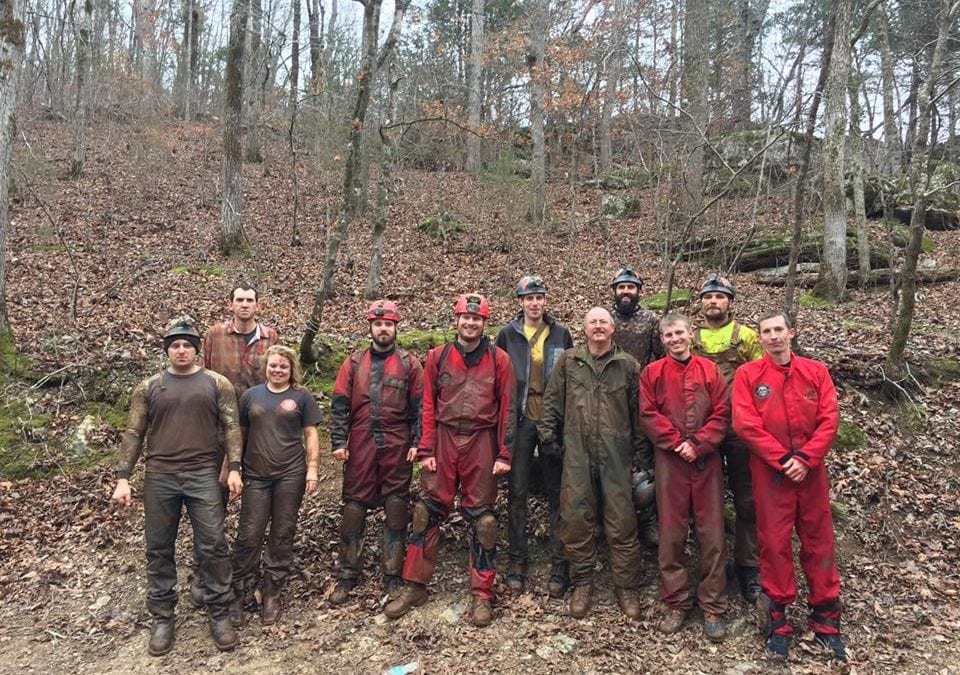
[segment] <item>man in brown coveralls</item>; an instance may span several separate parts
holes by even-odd
[[[166,331],[162,342],[170,367],[142,381],[132,392],[130,413],[122,441],[123,462],[117,468],[118,481],[112,498],[124,508],[132,504],[129,476],[146,445],[146,466],[143,490],[147,563],[147,607],[154,619],[148,647],[151,656],[169,653],[174,641],[174,608],[178,597],[173,589],[176,583],[175,544],[182,510],[185,505],[193,527],[194,545],[204,585],[211,633],[219,650],[233,650],[240,641],[229,619],[228,606],[233,599],[231,561],[224,531],[224,510],[218,478],[220,468],[218,430],[223,429],[229,463],[227,482],[232,498],[242,491],[240,468],[242,448],[234,388],[226,378],[197,364],[201,337],[190,321],[181,319]]]

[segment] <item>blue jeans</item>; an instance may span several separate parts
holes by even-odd
[[[175,546],[183,507],[185,506],[192,525],[195,556],[198,562],[206,593],[205,599],[209,615],[216,618],[226,614],[228,605],[233,599],[230,557],[224,531],[224,509],[218,480],[219,472],[216,467],[175,474],[146,473],[144,483],[144,499],[147,576],[147,609],[155,616],[172,618],[177,598],[174,588],[176,583]]]

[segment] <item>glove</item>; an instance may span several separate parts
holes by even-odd
[[[539,451],[540,456],[545,457],[558,458],[563,456],[563,448],[556,441],[552,440],[550,441],[545,441],[540,444]]]

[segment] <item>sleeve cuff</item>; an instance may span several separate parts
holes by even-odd
[[[117,478],[120,479],[129,480],[131,473],[128,469],[123,468],[119,468],[116,470]]]
[[[240,472],[241,470],[241,462],[237,461],[232,461],[230,462],[229,463],[229,470],[231,471],[235,471]]]

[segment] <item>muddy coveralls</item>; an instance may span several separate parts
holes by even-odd
[[[466,354],[458,341],[437,347],[429,352],[425,363],[422,414],[422,434],[417,458],[436,457],[436,471],[421,471],[421,498],[413,504],[413,521],[403,572],[404,581],[427,585],[432,578],[439,550],[439,522],[450,514],[459,485],[461,509],[470,523],[470,582],[472,596],[486,600],[492,600],[495,574],[497,523],[494,511],[498,478],[492,473],[495,460],[510,463],[515,414],[511,407],[516,383],[508,355],[484,337],[477,348]]]
[[[725,542],[723,519],[723,482],[721,460],[716,450],[728,427],[730,413],[727,387],[716,363],[692,354],[686,363],[669,356],[649,364],[640,375],[640,424],[654,446],[656,473],[655,486],[660,533],[658,557],[661,581],[661,597],[668,607],[685,612],[691,609],[694,601],[684,554],[691,515],[694,520],[700,549],[701,577],[696,599],[705,614],[721,615],[726,611]],[[690,463],[673,450],[686,440],[696,448],[697,460]]]
[[[632,496],[631,465],[635,454],[646,446],[637,421],[639,366],[635,359],[617,346],[599,358],[592,357],[586,345],[566,351],[555,368],[545,392],[543,417],[538,426],[542,443],[562,441],[564,453],[560,503],[559,528],[570,570],[570,580],[573,586],[592,585],[597,557],[596,526],[602,524],[609,549],[613,584],[619,588],[634,589],[640,585],[641,553],[636,533],[637,523]],[[649,468],[651,459],[647,456],[639,461],[644,468]]]
[[[823,460],[833,444],[839,422],[837,394],[828,370],[823,364],[794,354],[788,367],[778,365],[767,354],[763,359],[742,365],[735,374],[733,389],[733,428],[750,449],[750,462],[757,513],[761,587],[769,603],[769,629],[778,634],[791,635],[792,629],[786,618],[786,606],[795,601],[797,594],[792,551],[792,533],[795,528],[800,541],[800,563],[808,583],[809,626],[815,633],[838,634],[840,622],[840,582],[834,554],[834,537],[827,472]],[[783,474],[782,467],[793,456],[810,469],[803,482],[795,483]]]
[[[746,569],[759,567],[756,528],[756,516],[749,464],[749,452],[746,446],[737,436],[730,426],[719,448],[720,455],[724,462],[728,480],[733,496],[736,520],[733,556],[738,573],[742,575]],[[727,325],[715,329],[700,327],[694,330],[691,351],[695,354],[708,358],[718,365],[728,387],[732,385],[733,377],[737,368],[745,363],[762,358],[764,353],[754,330],[732,319]]]
[[[367,510],[384,505],[385,519],[382,533],[381,566],[384,578],[399,577],[402,572],[404,545],[409,519],[409,489],[413,467],[406,457],[408,450],[418,444],[420,436],[420,412],[423,389],[422,368],[416,357],[397,347],[382,353],[370,348],[353,353],[341,366],[334,385],[330,434],[333,449],[346,447],[350,455],[344,466],[342,519],[339,552],[340,579],[357,580],[362,571],[361,555]]]

